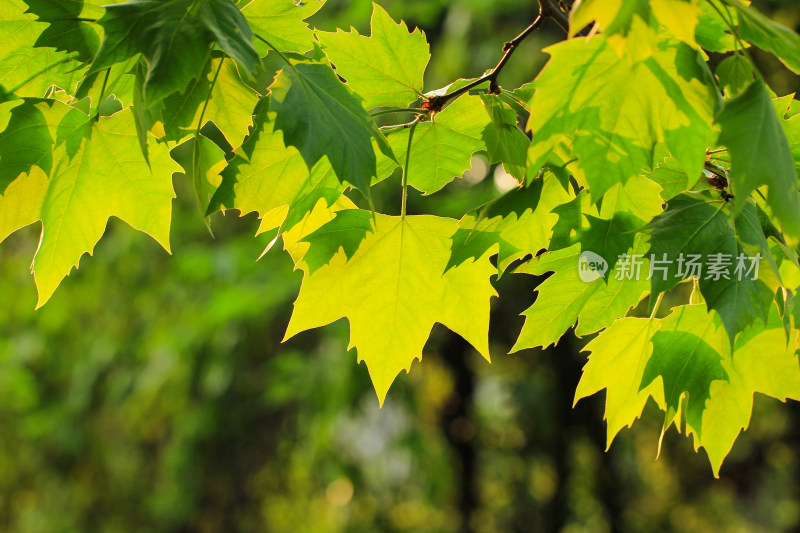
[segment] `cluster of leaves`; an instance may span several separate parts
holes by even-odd
[[[568,39],[547,49],[551,59],[533,82],[511,91],[499,88],[496,75],[514,50],[513,41],[494,74],[424,93],[423,78],[430,56],[425,36],[374,6],[370,33],[315,31],[304,21],[322,7],[322,0],[131,0],[127,2],[0,0],[0,227],[0,241],[18,229],[41,220],[42,233],[33,268],[41,306],[100,238],[111,215],[150,235],[168,250],[173,174],[190,177],[204,216],[226,209],[259,213],[260,232],[273,231],[305,275],[286,337],[347,317],[359,359],[365,361],[381,403],[396,376],[420,356],[433,324],[440,322],[467,339],[488,361],[491,278],[509,272],[551,276],[542,284],[513,350],[550,346],[574,326],[577,336],[596,334],[576,399],[605,389],[609,440],[638,417],[650,396],[665,412],[664,430],[674,424],[707,450],[715,474],[741,429],[748,427],[754,392],[800,400],[796,293],[800,285],[800,199],[797,172],[800,167],[800,105],[789,96],[774,96],[749,56],[753,45],[774,54],[790,69],[800,74],[800,37],[738,0],[583,0],[572,6]],[[519,186],[458,219],[406,215],[405,187],[434,195],[463,173],[480,150],[518,181]],[[641,275],[618,278],[612,274],[620,256],[669,257],[708,253],[763,257],[756,279],[737,280],[732,267],[717,279],[686,279],[673,263],[664,277]],[[351,189],[371,203],[370,188],[401,168],[404,201],[397,216],[357,208]],[[587,282],[582,280],[578,257],[589,250],[609,260],[609,274]],[[663,294],[692,283],[691,297],[658,319]],[[726,55],[712,73],[709,53]],[[649,296],[650,307],[643,318],[639,303]],[[577,34],[591,24],[590,38]]]

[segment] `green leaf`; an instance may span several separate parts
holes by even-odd
[[[688,397],[684,409],[687,423],[692,425],[696,432],[700,433],[702,424],[702,412],[709,396],[712,381],[728,379],[727,373],[723,368],[720,354],[700,337],[688,332],[668,329],[669,320],[665,320],[660,331],[656,332],[652,339],[653,353],[646,366],[641,381],[640,390],[648,387],[658,376],[662,379],[667,411],[666,427],[672,421],[681,407],[680,403],[685,393]]]
[[[316,42],[313,34],[304,20],[318,11],[325,4],[324,0],[297,2],[286,0],[253,0],[246,3],[242,9],[242,13],[246,18],[254,34],[264,39],[279,50],[288,51],[305,52],[314,48]],[[263,42],[258,39],[255,43],[257,49],[262,57],[271,49]]]
[[[452,252],[447,268],[460,264],[470,259],[477,260],[495,245],[499,245],[499,253],[497,261],[499,274],[503,273],[514,261],[528,254],[535,255],[540,251],[547,248],[553,233],[553,228],[559,217],[552,212],[555,207],[570,201],[571,195],[565,191],[552,173],[546,173],[542,179],[533,180],[526,186],[513,189],[497,200],[480,209],[477,213],[465,215],[459,222],[459,228],[453,236]]]
[[[485,358],[489,358],[488,342],[489,300],[496,294],[488,279],[494,270],[486,255],[478,261],[444,271],[449,255],[449,237],[458,229],[456,220],[426,216],[392,217],[378,214],[374,233],[368,234],[349,261],[342,250],[329,263],[309,275],[305,264],[299,263],[305,275],[286,335],[286,339],[304,330],[323,326],[344,317],[349,318],[351,333],[350,346],[358,349],[358,357],[366,363],[379,400],[382,404],[391,384],[402,369],[408,370],[415,358],[421,358],[423,347],[434,323],[440,322],[469,341]]]
[[[800,238],[800,195],[798,191],[798,180],[791,151],[781,122],[777,116],[772,101],[764,84],[760,81],[753,84],[741,95],[727,102],[716,120],[722,129],[719,142],[728,148],[732,163],[731,174],[735,205],[740,209],[753,190],[767,185],[767,199],[785,234],[797,242]]]
[[[592,333],[611,324],[616,317],[624,316],[630,308],[636,305],[647,292],[647,283],[644,276],[618,279],[613,273],[606,272],[607,279],[599,278],[587,282],[581,279],[580,268],[581,246],[576,244],[567,248],[543,254],[515,271],[539,276],[549,272],[555,273],[537,287],[538,296],[533,305],[523,313],[526,318],[523,328],[511,352],[539,346],[543,348],[556,343],[565,332],[577,322],[576,334],[580,336]],[[643,246],[642,238],[637,238],[630,253],[641,253]],[[647,264],[646,260],[641,270],[646,273]]]
[[[251,126],[253,112],[258,100],[258,94],[243,82],[233,61],[223,58],[216,58],[209,61],[201,77],[191,83],[183,93],[172,95],[164,99],[161,114],[167,139],[178,141],[195,132],[198,128],[201,115],[204,123],[210,120],[217,126],[231,146],[236,147],[241,145]]]
[[[690,185],[688,176],[685,171],[677,169],[673,167],[674,161],[669,159],[659,164],[651,171],[643,173],[645,177],[662,187],[662,199],[668,200],[688,189]]]
[[[49,0],[23,0],[30,8],[25,12],[37,15],[37,21],[48,23],[48,27],[39,35],[34,46],[39,47],[52,47],[59,51],[76,52],[78,61],[87,62],[93,58],[100,44],[100,40],[95,30],[89,23],[80,19],[84,6],[83,0],[60,0],[56,2]]]
[[[600,35],[589,40],[577,39],[563,42],[547,49],[552,57],[536,81],[536,92],[531,102],[532,113],[527,127],[533,132],[533,143],[528,155],[530,164],[535,168],[546,164],[552,153],[566,141],[586,176],[592,197],[595,202],[611,187],[654,167],[658,151],[666,149],[680,168],[690,175],[699,175],[704,165],[706,148],[710,143],[712,130],[710,124],[717,98],[710,74],[696,52],[684,44],[666,41],[659,42],[659,54],[644,61],[633,64],[621,61]]]
[[[298,149],[308,167],[312,168],[323,156],[327,157],[340,181],[352,184],[368,197],[371,178],[376,175],[376,158],[371,139],[375,139],[381,151],[388,157],[393,158],[392,150],[375,124],[362,107],[359,99],[342,84],[329,66],[317,63],[294,63],[281,71],[270,88],[272,109],[277,115],[273,128],[283,131],[284,142]]]
[[[623,318],[615,321],[608,329],[603,331],[582,350],[590,353],[575,394],[575,403],[606,388],[605,413],[604,417],[607,422],[607,451],[618,432],[625,427],[630,427],[641,414],[649,397],[653,397],[660,408],[665,409],[664,389],[661,380],[653,380],[651,384],[643,388],[640,387],[645,368],[654,350],[650,340],[660,327],[660,321],[641,318]]]
[[[754,44],[760,48],[771,52],[796,74],[800,74],[800,35],[789,29],[771,20],[751,7],[747,7],[738,0],[722,0],[726,4],[732,7],[738,12],[739,20],[738,30],[742,38]]]
[[[627,51],[633,61],[639,61],[651,56],[656,52],[655,35],[653,28],[657,23],[651,9],[650,2],[639,0],[583,0],[575,4],[570,16],[570,27],[569,36],[573,36],[592,21],[596,21],[609,43],[620,56]]]
[[[764,265],[759,265],[757,280],[752,278],[756,271],[748,271],[753,262],[748,259],[759,253],[763,259],[770,254],[767,244],[760,227],[754,204],[747,203],[733,221],[730,205],[722,199],[713,199],[709,190],[701,193],[684,193],[670,200],[665,212],[654,219],[648,226],[651,233],[649,255],[668,262],[659,264],[659,270],[653,270],[651,295],[656,295],[675,286],[678,282],[698,273],[689,268],[689,260],[694,258],[699,266],[699,287],[710,309],[716,310],[722,319],[732,346],[736,334],[760,318],[766,323],[773,292],[770,288],[771,269]],[[742,263],[744,270],[738,271],[740,253],[746,258]],[[719,275],[710,270],[714,263],[718,265]],[[713,260],[714,255],[721,261]]]
[[[800,177],[800,113],[786,118],[781,117],[781,125],[787,138],[787,139],[794,163],[796,171]]]
[[[626,50],[635,61],[645,59],[656,52],[655,37],[659,25],[663,26],[676,37],[692,47],[696,47],[695,30],[699,23],[700,8],[697,0],[582,0],[576,3],[570,17],[570,37],[574,35],[592,21],[596,21],[614,48],[621,54]]]
[[[207,214],[222,208],[237,209],[243,214],[255,211],[265,221],[264,230],[282,226],[284,231],[289,230],[302,220],[305,215],[311,211],[321,198],[330,206],[340,197],[344,189],[325,157],[316,164],[310,173],[299,152],[293,147],[284,146],[282,132],[273,130],[273,123],[269,121],[268,110],[265,106],[257,114],[255,131],[236,152],[236,156],[222,172],[222,183],[211,200]]]
[[[49,124],[44,114],[37,104],[38,100],[26,100],[24,101],[14,101],[1,104],[2,108],[11,109],[7,126],[0,135],[0,194],[21,174],[31,172],[32,167],[37,166],[47,175],[50,171],[53,163],[52,146],[54,142]]]
[[[49,88],[54,85],[68,89],[73,88],[82,75],[74,70],[79,66],[75,55],[57,51],[52,48],[38,48],[34,46],[37,38],[47,26],[35,20],[35,16],[25,12],[27,5],[20,0],[0,0],[0,42],[4,43],[0,50],[0,87],[0,101],[4,100],[3,93],[13,92],[20,97],[44,97]]]
[[[506,171],[521,183],[525,180],[527,168],[527,150],[530,145],[530,141],[517,125],[517,113],[495,95],[488,94],[480,96],[492,122],[482,131],[482,137],[489,155],[490,163],[502,163]]]
[[[349,86],[364,99],[364,105],[367,110],[377,107],[405,107],[420,97],[423,86],[423,75],[430,57],[429,47],[422,31],[417,29],[410,33],[404,22],[395,23],[382,7],[373,3],[370,37],[360,35],[354,28],[351,32],[316,32],[326,55],[335,66],[337,74],[345,78]]]
[[[788,398],[800,400],[800,365],[795,351],[798,345],[798,330],[792,330],[788,344],[782,327],[765,328],[758,327],[750,339],[737,343],[733,359],[724,356],[722,365],[728,380],[712,382],[700,423],[702,431],[696,430],[693,424],[687,423],[695,436],[695,449],[704,446],[716,477],[724,459],[731,449],[740,431],[748,428],[753,406],[753,397],[756,392],[784,401]]]
[[[435,193],[471,167],[471,157],[474,152],[487,149],[482,137],[484,131],[491,123],[480,97],[464,94],[435,116],[431,121],[421,122],[416,127],[412,141],[409,166],[407,170],[408,184],[427,195]],[[405,163],[410,131],[410,127],[389,135],[389,141],[397,161],[382,157],[378,167],[378,176],[382,178],[391,174],[398,162]]]
[[[48,177],[37,165],[11,183],[0,200],[0,241],[19,228],[41,219],[43,229],[33,268],[39,294],[38,307],[46,302],[64,277],[77,265],[83,253],[92,251],[95,244],[103,234],[109,216],[116,216],[135,228],[150,235],[168,251],[172,193],[171,175],[175,165],[170,158],[166,145],[155,143],[150,147],[152,168],[160,172],[156,176],[140,154],[131,111],[125,110],[90,125],[90,118],[86,116],[83,128],[87,133],[75,155],[69,157],[70,135],[61,133],[65,140],[54,148],[52,171]],[[60,103],[51,101],[36,104],[54,130],[71,108]]]
[[[252,33],[244,17],[230,0],[133,0],[120,4],[108,6],[104,15],[98,22],[105,30],[102,43],[89,72],[96,72],[139,54],[147,61],[147,69],[144,90],[145,99],[150,107],[175,92],[183,92],[191,81],[200,77],[212,44],[217,45],[251,73],[255,69],[260,57],[251,43]]]
[[[183,167],[185,172],[177,174],[188,177],[193,186],[198,204],[202,213],[206,213],[211,198],[221,183],[220,173],[226,166],[225,154],[223,150],[204,135],[200,134],[187,140],[170,151],[171,158]]]
[[[737,49],[737,44],[734,35],[732,34],[728,25],[711,3],[707,1],[700,2],[700,11],[698,24],[696,30],[696,38],[699,45],[704,49],[711,52],[725,53]],[[735,26],[737,18],[734,11],[731,15],[734,21]]]
[[[755,81],[755,73],[749,61],[743,56],[739,54],[734,54],[720,62],[716,70],[716,74],[720,82],[720,85],[726,89],[729,95],[736,96]]]
[[[369,211],[358,209],[344,209],[336,212],[333,219],[303,238],[301,242],[309,243],[308,251],[303,255],[302,260],[308,268],[308,274],[329,263],[341,248],[348,260],[353,256],[368,233],[373,232],[373,214]]]

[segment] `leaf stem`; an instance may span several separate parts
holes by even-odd
[[[658,296],[655,303],[652,311],[650,317],[651,320],[655,318],[663,299],[664,294],[662,291]]]
[[[269,48],[276,52],[287,65],[292,66],[292,64],[284,54],[263,37],[261,35],[254,33],[253,35],[259,40],[266,44]]]
[[[370,116],[373,117],[389,114],[400,113],[407,113],[424,114],[428,112],[425,109],[421,108],[411,108],[397,107],[393,107],[379,111],[369,112]]]
[[[746,44],[739,33],[738,27],[733,24],[733,16],[725,5],[726,16],[713,0],[707,0],[708,4],[717,12],[728,27],[728,28],[735,37],[735,45],[738,53],[741,48],[742,55],[748,60],[754,71],[759,81],[765,82],[763,76],[745,45]]]
[[[100,109],[104,101],[105,93],[110,75],[111,69],[109,66],[106,70],[102,86],[100,92],[97,104],[97,112],[95,116],[95,122],[99,122],[100,118]]]
[[[401,220],[405,220],[406,215],[407,199],[408,173],[413,136],[417,125],[424,115],[419,115],[410,125],[411,130],[409,136],[406,153],[405,164],[403,168],[402,185],[401,217]]]
[[[204,116],[206,111],[222,67],[226,58],[222,57],[213,78],[199,118],[195,133],[195,136],[199,135],[201,128],[202,128]]]

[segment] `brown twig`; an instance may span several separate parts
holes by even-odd
[[[541,15],[553,19],[565,32],[569,32],[569,19],[567,14],[561,8],[559,5],[564,3],[553,0],[539,0],[540,12]]]
[[[520,43],[538,28],[545,18],[551,18],[566,31],[568,31],[568,18],[565,12],[552,0],[539,0],[539,14],[533,22],[511,41],[505,43],[503,47],[504,54],[495,67],[488,73],[468,84],[444,95],[430,96],[421,106],[430,112],[438,112],[449,101],[465,93],[471,89],[488,81],[490,94],[499,94],[501,89],[497,81],[498,76],[509,60]]]

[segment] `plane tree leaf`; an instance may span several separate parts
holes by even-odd
[[[191,81],[200,77],[212,45],[217,45],[248,71],[254,71],[260,59],[252,43],[252,32],[244,17],[230,0],[133,0],[121,4],[109,5],[98,22],[104,30],[103,40],[89,71],[96,72],[139,54],[147,61],[144,86],[145,101],[151,106],[175,92],[183,92]]]
[[[727,102],[716,120],[721,128],[720,143],[727,147],[731,158],[731,178],[735,204],[739,207],[745,203],[753,190],[767,185],[767,200],[785,233],[796,242],[800,241],[800,194],[798,190],[798,180],[791,149],[789,145],[780,119],[776,114],[772,100],[763,82],[755,82],[739,96]]]
[[[485,144],[491,163],[502,163],[505,170],[520,182],[525,180],[527,168],[527,150],[531,142],[518,126],[516,112],[495,95],[488,94],[481,97],[492,122],[482,131],[482,138]]]
[[[665,403],[663,382],[655,379],[645,387],[640,387],[645,370],[653,351],[651,339],[660,327],[660,321],[651,319],[627,317],[617,320],[582,349],[590,354],[575,393],[575,403],[606,388],[605,411],[604,417],[607,423],[607,450],[619,431],[625,427],[630,427],[641,414],[648,399],[652,397],[661,408],[665,410]]]
[[[48,300],[60,282],[77,264],[84,253],[90,253],[104,232],[108,217],[116,216],[135,228],[149,234],[169,251],[169,231],[173,193],[171,175],[175,165],[170,158],[165,144],[152,143],[150,168],[140,153],[131,110],[125,110],[95,122],[86,115],[83,121],[67,120],[71,127],[60,132],[53,154],[53,163],[49,176],[37,165],[11,183],[0,200],[0,241],[19,228],[41,220],[42,235],[32,268],[39,292],[39,307]],[[55,138],[58,125],[69,115],[76,116],[82,112],[57,102],[47,101],[37,104],[51,130],[51,136]],[[157,168],[161,171],[156,175],[151,168]]]
[[[545,165],[553,151],[566,141],[573,156],[578,158],[580,167],[585,173],[593,200],[597,201],[612,186],[653,168],[659,162],[654,158],[659,148],[666,149],[680,168],[692,176],[701,174],[712,131],[710,125],[717,100],[710,73],[698,59],[698,52],[684,44],[671,41],[660,41],[658,55],[633,64],[620,60],[603,37],[597,36],[588,41],[584,39],[569,40],[548,48],[551,58],[535,82],[536,91],[530,105],[533,110],[527,127],[533,132],[533,143],[528,157],[534,168]]]
[[[490,124],[490,119],[479,96],[465,95],[457,99],[431,120],[419,123],[415,129],[411,145],[411,156],[407,170],[408,184],[427,195],[435,193],[471,167],[471,157],[474,152],[487,149],[483,137],[483,132]],[[389,176],[399,163],[405,163],[411,129],[407,128],[390,134],[388,138],[396,160],[387,157],[381,158],[378,167],[378,178]]]
[[[770,19],[751,7],[746,6],[738,0],[720,0],[735,9],[738,15],[738,30],[742,38],[763,49],[771,52],[796,74],[800,74],[800,35],[788,28]]]
[[[284,143],[297,148],[310,169],[323,157],[327,157],[340,181],[351,183],[368,197],[371,178],[377,174],[376,169],[377,160],[372,143],[373,138],[385,156],[393,159],[394,155],[386,140],[361,105],[359,98],[340,82],[331,68],[327,65],[319,63],[294,63],[280,72],[270,87],[271,99],[271,109],[277,114],[273,127],[283,132]]]
[[[52,47],[58,51],[75,52],[79,61],[88,62],[92,60],[100,44],[100,39],[95,30],[87,21],[80,19],[85,5],[83,0],[60,0],[56,2],[49,0],[24,0],[29,7],[27,12],[37,15],[37,20],[48,24],[47,28],[41,33],[33,46],[40,47]]]
[[[449,254],[449,238],[457,229],[457,220],[427,216],[393,217],[377,214],[374,233],[369,233],[349,260],[344,251],[337,253],[329,263],[310,274],[302,261],[298,264],[305,274],[301,288],[286,335],[287,339],[302,331],[328,324],[340,318],[348,317],[351,332],[350,346],[357,348],[359,360],[365,361],[381,404],[391,384],[402,369],[409,370],[414,358],[422,358],[422,349],[435,322],[443,324],[469,341],[485,358],[489,359],[488,340],[489,300],[496,293],[488,279],[494,270],[486,255],[476,262],[463,264],[444,272]],[[375,260],[384,267],[375,269]]]
[[[202,125],[198,121],[212,121],[219,129],[233,148],[241,145],[252,123],[251,117],[258,102],[258,93],[243,82],[234,61],[224,58],[215,58],[208,61],[202,76],[191,82],[185,91],[167,96],[154,112],[160,114],[167,140],[177,141],[193,133]]]
[[[624,316],[630,308],[636,305],[647,292],[646,275],[617,278],[613,271],[605,271],[606,278],[581,279],[581,244],[575,244],[570,247],[540,255],[529,263],[518,268],[516,272],[540,276],[550,272],[554,273],[536,288],[538,294],[534,304],[524,312],[525,322],[518,338],[511,352],[534,347],[546,348],[552,344],[556,344],[563,334],[577,323],[576,334],[580,336],[592,333],[610,325],[616,317]],[[638,238],[630,252],[641,251],[645,245]],[[643,261],[641,272],[646,274],[647,262]]]
[[[254,132],[250,135],[227,166],[221,173],[222,181],[211,200],[206,215],[220,209],[238,209],[243,215],[254,211],[265,221],[264,230],[282,226],[286,232],[292,228],[311,212],[321,198],[330,206],[340,197],[345,187],[340,183],[325,156],[309,171],[300,153],[293,147],[284,145],[282,133],[273,129],[274,123],[270,120],[268,108],[262,105],[256,116]]]
[[[395,23],[382,7],[373,3],[370,37],[362,36],[354,29],[349,32],[316,32],[326,55],[335,66],[338,74],[347,80],[348,85],[364,99],[364,107],[370,109],[377,107],[405,107],[420,97],[423,86],[423,74],[430,58],[430,51],[424,34],[419,28],[410,33],[404,22]]]
[[[652,296],[676,286],[679,281],[693,277],[699,278],[699,287],[710,309],[719,312],[732,345],[735,335],[760,318],[766,322],[775,286],[774,274],[769,263],[760,259],[772,256],[757,217],[755,206],[752,202],[745,205],[739,214],[733,217],[730,204],[721,199],[713,199],[709,191],[699,193],[684,193],[670,200],[664,213],[655,218],[648,226],[651,235],[649,254],[659,259],[658,270],[654,267],[652,279]]]
[[[302,2],[295,2],[288,0],[251,0],[243,3],[242,12],[255,35],[262,38],[280,51],[288,51],[305,52],[312,49],[316,43],[313,33],[304,20],[316,13],[324,4],[324,0],[313,0]],[[254,44],[260,55],[266,55],[271,48],[264,42],[257,38]]]
[[[529,254],[536,255],[540,251],[548,248],[558,216],[552,212],[557,206],[570,202],[573,197],[564,190],[556,177],[551,173],[546,173],[542,178],[534,180],[523,186],[513,189],[497,200],[463,217],[459,222],[459,228],[453,236],[452,252],[448,264],[448,268],[469,260],[476,260],[494,246],[498,246],[498,270],[501,275],[515,260]]]

